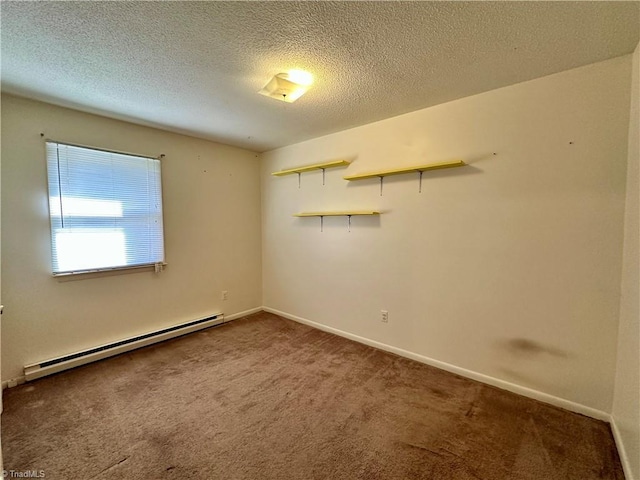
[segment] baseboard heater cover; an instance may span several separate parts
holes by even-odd
[[[155,331],[77,352],[46,360],[25,366],[24,371],[26,382],[45,376],[92,362],[149,345],[155,343],[224,323],[224,314],[219,313],[207,317],[176,325]]]

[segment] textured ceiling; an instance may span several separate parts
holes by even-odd
[[[640,3],[636,2],[50,2],[1,2],[1,78],[3,91],[259,151],[263,151],[504,86],[632,52],[639,41]],[[305,69],[315,76],[314,88],[294,104],[285,104],[255,93],[275,74],[293,68]]]

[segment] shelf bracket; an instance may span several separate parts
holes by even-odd
[[[321,168],[322,172],[322,184],[324,187],[325,183],[325,174],[326,168]]]
[[[348,232],[350,233],[351,229],[350,231],[351,225],[351,217],[353,216],[349,215],[348,216]]]
[[[324,216],[320,216],[321,222],[321,234],[323,231],[323,222]]]
[[[301,172],[297,172],[298,180],[298,187],[300,190],[301,182]]]
[[[380,196],[384,195],[383,194],[383,184],[384,176],[379,176],[380,182]]]
[[[423,192],[422,191],[422,186],[423,172],[424,172],[423,170],[419,170],[419,193]]]

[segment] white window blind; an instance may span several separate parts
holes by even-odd
[[[134,267],[164,263],[164,254],[160,160],[52,142],[46,142],[53,263],[53,275]]]

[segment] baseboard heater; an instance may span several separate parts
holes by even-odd
[[[224,323],[224,315],[220,313],[200,319],[191,321],[155,331],[69,354],[25,366],[24,373],[26,381],[32,380],[112,356],[155,343]]]

